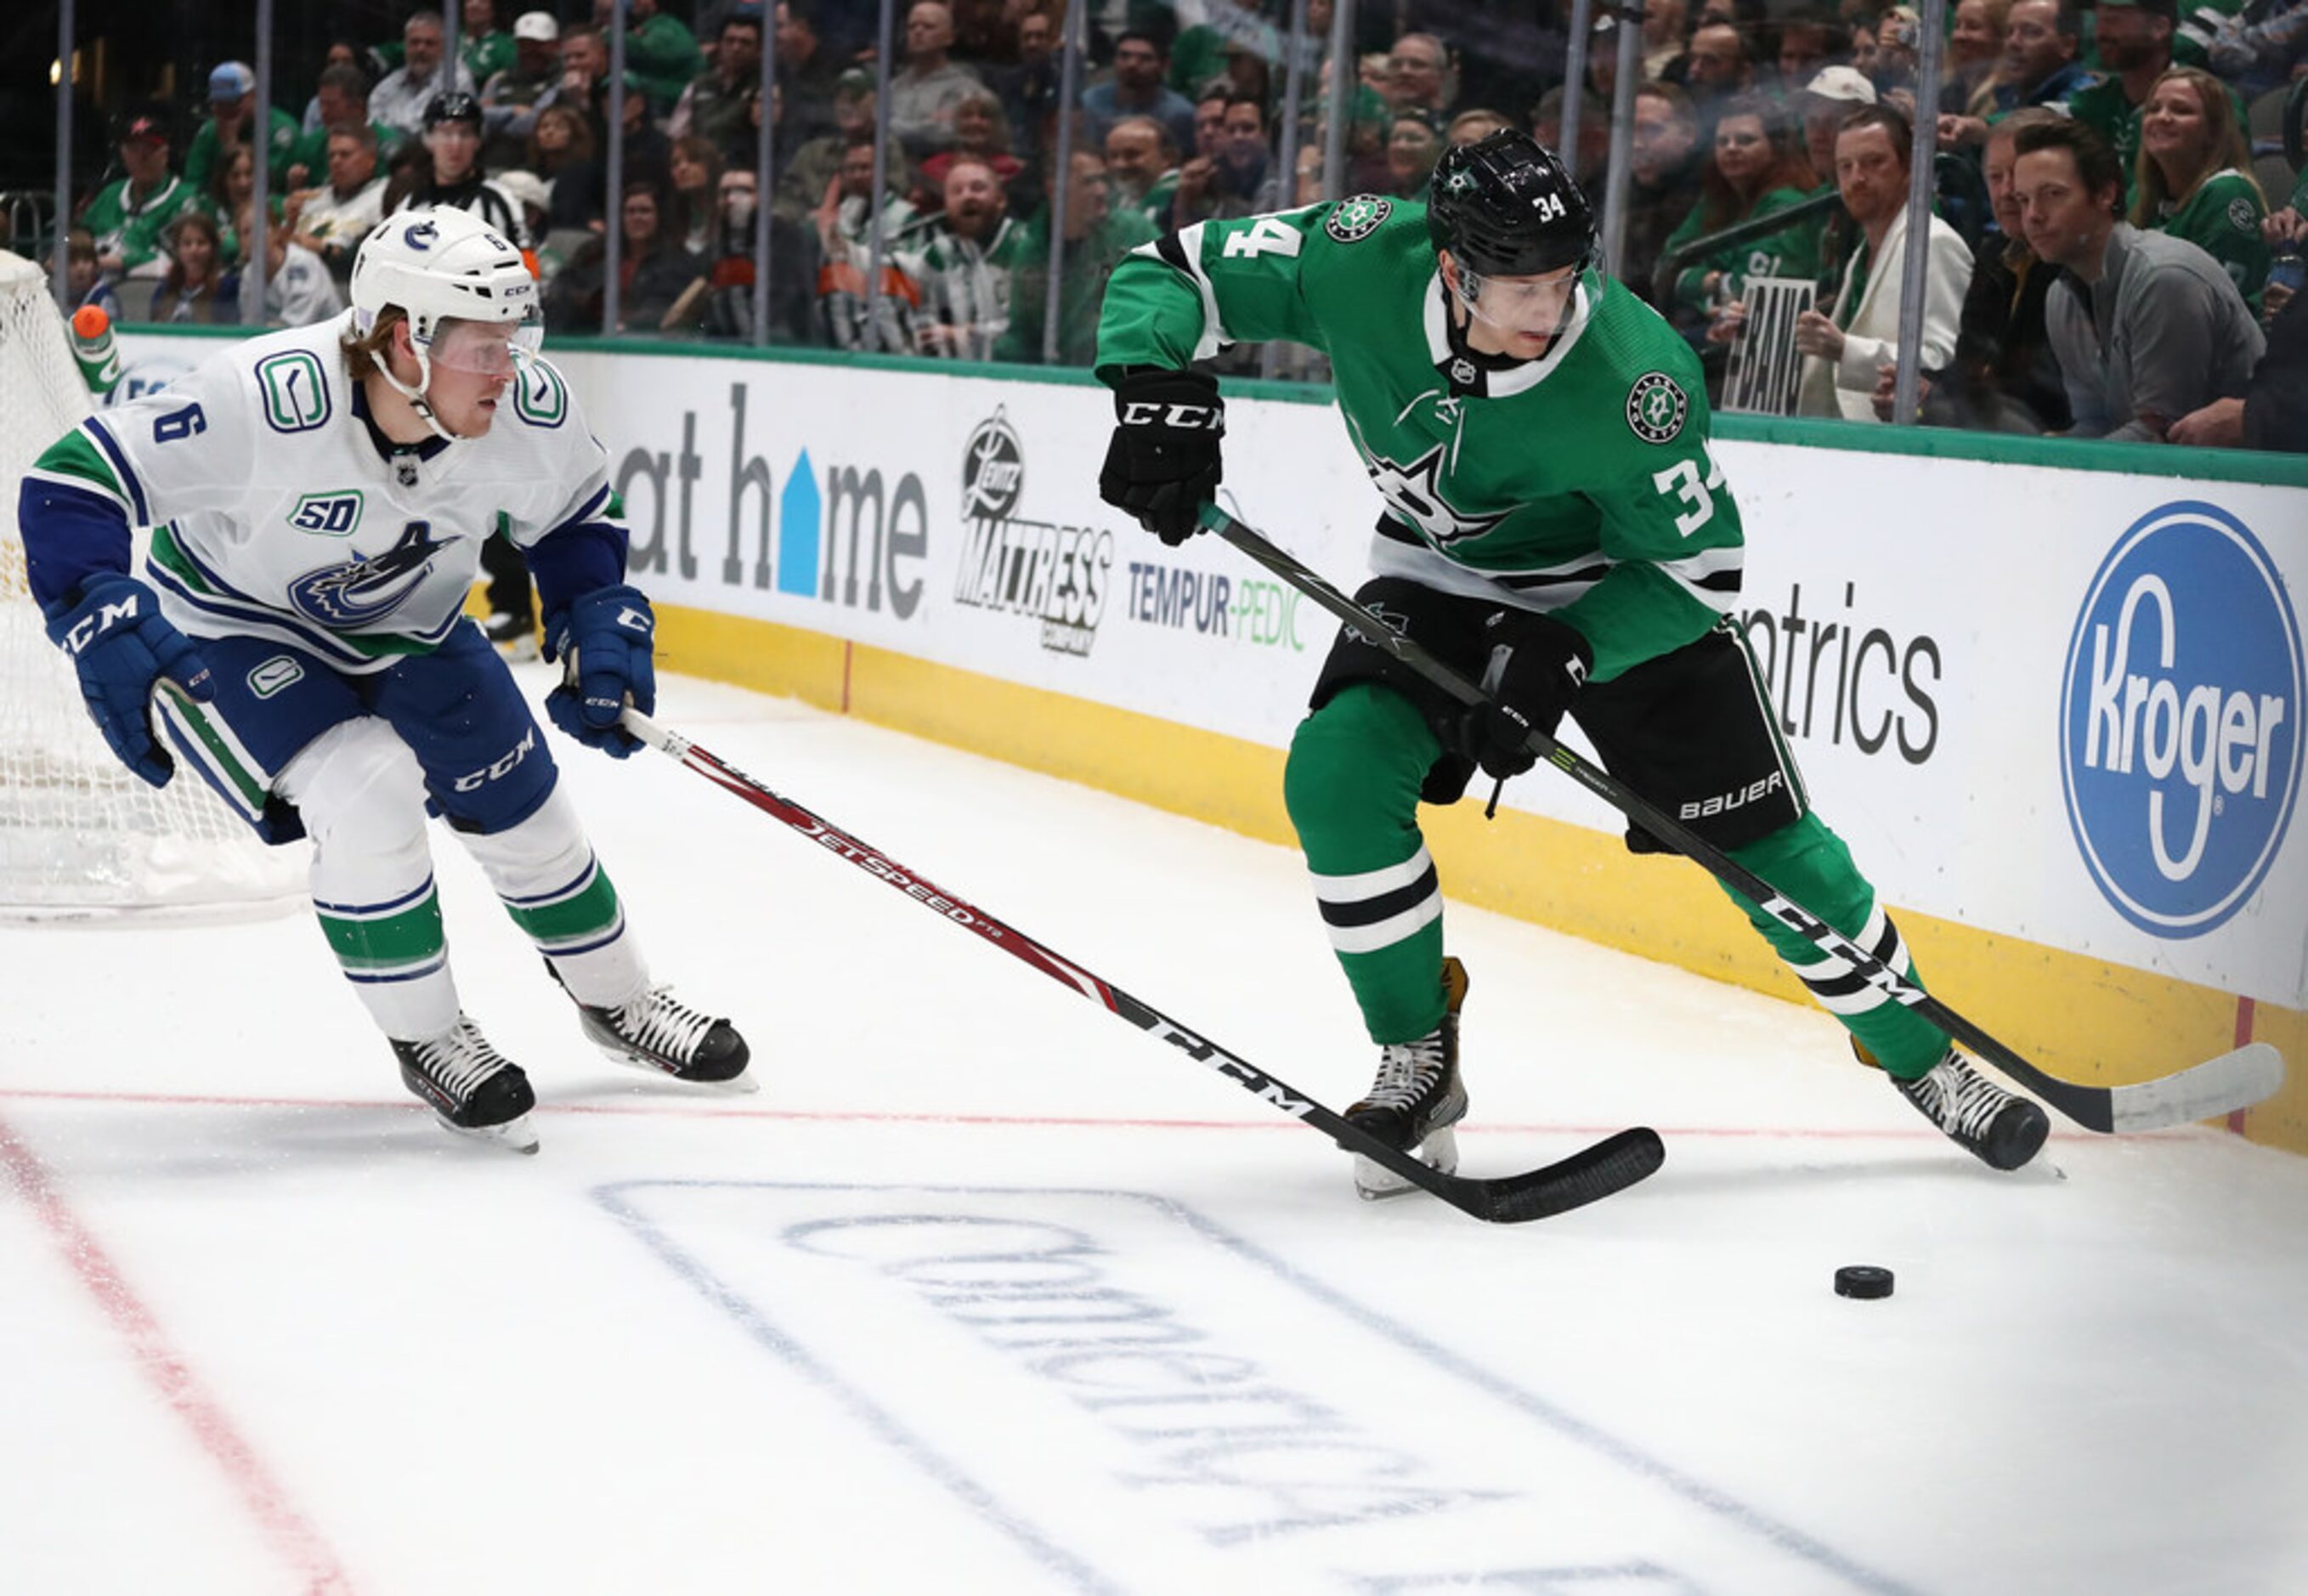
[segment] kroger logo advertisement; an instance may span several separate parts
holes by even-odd
[[[2249,901],[2278,854],[2293,815],[2301,774],[2302,642],[2295,614],[2270,558],[2242,521],[2209,504],[2184,501],[2162,505],[2129,528],[2097,571],[2070,643],[2062,701],[2062,772],[2067,811],[2078,848],[2099,891],[2125,919],[2158,938],[2198,937],[2226,922]]]

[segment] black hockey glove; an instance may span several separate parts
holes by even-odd
[[[1213,500],[1222,475],[1223,404],[1215,377],[1195,371],[1146,368],[1125,373],[1115,384],[1116,425],[1099,478],[1101,498],[1130,513],[1167,545],[1176,547],[1201,530],[1197,517],[1202,505]]]
[[[565,609],[547,617],[545,658],[563,660],[565,677],[547,697],[547,710],[555,725],[564,733],[621,760],[643,745],[619,723],[627,703],[645,715],[654,712],[653,612],[647,598],[630,585],[614,585],[581,595]]]
[[[69,609],[60,608],[47,623],[48,637],[73,657],[87,710],[116,756],[140,778],[156,788],[167,786],[175,770],[172,756],[153,736],[148,711],[153,691],[165,677],[195,702],[211,702],[215,692],[209,669],[194,643],[161,617],[157,597],[145,584],[124,574],[102,572],[86,577]]]
[[[1456,750],[1498,782],[1530,770],[1537,759],[1527,740],[1533,729],[1552,736],[1592,667],[1593,649],[1574,628],[1548,616],[1509,608],[1494,612],[1484,623],[1489,661],[1485,678],[1489,702],[1468,706],[1460,718]]]

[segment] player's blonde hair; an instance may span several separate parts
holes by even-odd
[[[349,326],[340,341],[340,348],[346,358],[348,376],[354,382],[359,382],[381,369],[383,351],[389,348],[394,328],[407,319],[405,312],[399,306],[388,306],[379,313],[370,331],[364,336]]]

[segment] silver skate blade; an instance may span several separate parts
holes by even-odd
[[[471,1127],[459,1126],[435,1113],[440,1124],[458,1135],[486,1143],[495,1144],[515,1153],[532,1155],[538,1152],[539,1140],[526,1113],[495,1126]]]
[[[1358,1195],[1365,1200],[1382,1200],[1420,1188],[1385,1166],[1359,1154],[1355,1157],[1355,1182]],[[1434,1130],[1413,1154],[1418,1160],[1443,1174],[1454,1174],[1459,1161],[1453,1128],[1446,1126]]]
[[[649,1057],[622,1046],[597,1042],[596,1046],[605,1057],[624,1066],[642,1072],[658,1081],[685,1088],[702,1090],[727,1095],[745,1095],[756,1093],[761,1089],[750,1065],[737,1075],[723,1081],[689,1079],[674,1074]]]

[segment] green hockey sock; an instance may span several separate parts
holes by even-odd
[[[1922,984],[1896,927],[1882,911],[1871,884],[1858,873],[1842,840],[1813,813],[1753,843],[1728,851],[1731,857],[1909,980]],[[1895,1077],[1910,1078],[1922,1074],[1939,1060],[1950,1045],[1946,1033],[1850,971],[1850,966],[1765,913],[1744,895],[1732,890],[1733,899],[1819,1002],[1843,1023],[1861,1047]]]
[[[1434,867],[1416,822],[1421,781],[1441,750],[1422,716],[1401,694],[1382,686],[1361,683],[1343,689],[1300,724],[1293,741],[1285,777],[1285,801],[1312,874],[1321,914],[1373,1040],[1382,1045],[1416,1040],[1440,1026],[1443,1017],[1442,897]]]

